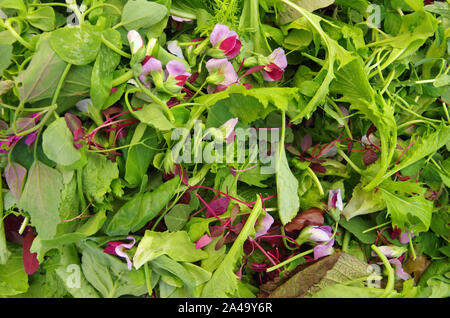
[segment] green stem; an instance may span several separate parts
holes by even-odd
[[[134,74],[132,70],[129,70],[124,74],[119,77],[114,79],[112,82],[112,87],[116,87],[126,82],[134,77]]]
[[[365,230],[361,232],[364,234],[373,230],[380,228],[389,224],[391,224],[391,221],[388,221],[388,222],[381,224]]]
[[[90,13],[92,11],[100,7],[102,7],[107,6],[113,8],[120,16],[122,13],[122,11],[118,8],[115,6],[111,4],[105,3],[101,3],[96,5],[95,5],[90,8],[83,13],[82,15],[83,19],[84,19],[86,15]]]
[[[350,139],[353,139],[351,132],[346,119],[338,105],[332,100],[330,99],[328,99],[330,103],[335,109],[342,118],[344,121],[344,125],[346,132]]]
[[[314,249],[310,249],[302,253],[300,253],[278,264],[267,269],[266,272],[270,272],[286,265],[293,261],[302,257],[309,254],[314,252]]]
[[[126,58],[131,59],[132,56],[129,54],[116,47],[115,45],[110,42],[102,35],[101,36],[102,43],[115,52],[120,55]]]
[[[353,162],[341,149],[337,148],[337,150],[338,154],[344,158],[347,162],[355,171],[361,175],[363,175],[363,171],[355,164]]]
[[[324,195],[324,191],[319,179],[318,178],[314,172],[310,167],[307,167],[306,169],[308,173],[312,178],[316,185],[319,191],[320,196],[323,197]]]
[[[8,251],[6,239],[5,234],[3,218],[3,195],[2,180],[1,176],[2,172],[0,168],[0,264],[5,264],[7,261],[11,253]]]
[[[371,245],[372,250],[376,253],[383,263],[388,273],[388,281],[384,292],[381,297],[385,297],[387,296],[393,291],[394,287],[395,277],[395,273],[391,265],[386,257],[377,246],[373,244],[374,245]]]
[[[146,95],[148,96],[155,102],[161,106],[171,122],[174,122],[175,120],[173,113],[170,110],[166,103],[165,103],[161,100],[155,95],[146,87],[144,86],[138,78],[136,78],[136,80],[139,86]]]
[[[412,242],[411,231],[408,232],[408,236],[409,242],[410,250],[413,260],[416,260],[416,256],[414,247]]]
[[[345,252],[349,251],[348,250],[350,240],[351,236],[351,235],[350,231],[346,230],[345,231],[342,247],[342,251]]]
[[[149,269],[148,262],[144,264],[144,269],[146,284],[149,296],[152,295],[151,281],[150,280],[151,274],[151,270]]]
[[[34,127],[24,131],[18,132],[15,129],[15,134],[18,136],[24,136],[29,134],[39,129],[44,126],[47,121],[57,107],[55,104],[53,107],[49,109],[49,110],[42,120],[40,121],[38,125],[34,126]]]
[[[25,217],[18,232],[19,235],[22,235],[29,223],[29,217]]]
[[[56,88],[55,93],[52,99],[51,105],[56,105],[57,100],[59,96],[61,89],[68,74],[71,68],[72,64],[68,63],[63,73],[60,78],[59,82]]]
[[[35,47],[21,37],[14,29],[11,24],[11,19],[6,19],[8,20],[4,21],[1,19],[0,20],[0,26],[2,26],[6,28],[14,37],[15,39],[28,49],[28,50],[33,51],[35,50]]]

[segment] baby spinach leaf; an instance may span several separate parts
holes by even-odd
[[[145,0],[129,0],[125,5],[123,9],[122,18],[120,24],[128,30],[137,30],[141,28],[146,28],[156,24],[162,20],[167,15],[168,11],[166,7],[156,2],[149,2]]]
[[[59,207],[61,200],[61,191],[63,186],[61,174],[56,170],[51,168],[39,161],[35,161],[31,167],[29,173],[19,204],[20,208],[29,213],[31,221],[40,237],[44,239],[51,239],[56,233],[57,226],[60,222],[59,213]]]
[[[101,36],[95,27],[86,22],[78,26],[67,26],[53,31],[50,36],[50,40],[51,46],[61,59],[68,63],[75,65],[85,65],[94,61],[98,55],[101,45]]]
[[[42,143],[44,152],[49,159],[59,164],[64,166],[68,166],[73,164],[78,161],[81,157],[80,151],[74,147],[73,142],[73,136],[71,132],[67,126],[66,122],[64,118],[59,118],[52,123],[48,127],[44,132],[42,138]]]
[[[143,123],[139,123],[130,142],[133,146],[130,147],[127,153],[124,179],[132,186],[136,186],[140,184],[143,176],[147,171],[152,161],[155,154],[158,143],[155,130]],[[138,142],[144,143],[135,145]]]
[[[103,44],[102,44],[93,67],[91,81],[90,95],[94,107],[99,110],[103,109],[103,105],[110,95],[112,87],[112,81],[114,77],[114,71],[120,63],[121,56]],[[122,47],[121,36],[119,32],[113,29],[109,29],[104,31],[101,36],[105,37],[105,39],[119,49]]]
[[[6,68],[10,65],[12,56],[12,49],[13,49],[12,45],[8,44],[0,44],[0,54],[2,57],[1,61],[0,62],[0,73],[1,75]]]
[[[106,227],[105,232],[109,235],[125,235],[131,232],[134,232],[142,228],[146,223],[154,218],[169,202],[177,191],[181,179],[177,176],[176,177],[165,182],[153,191],[144,193],[139,193],[121,207],[112,217]]]
[[[67,65],[55,52],[50,45],[50,34],[45,33],[40,36],[35,53],[32,60],[25,71],[21,72],[17,78],[16,83],[19,87],[19,93],[20,97],[23,102],[33,102],[53,97],[58,83]]]
[[[143,284],[135,284],[136,278],[133,274],[136,274],[136,270],[128,270],[127,265],[118,258],[110,254],[104,253],[102,249],[96,246],[94,242],[90,241],[85,241],[78,244],[81,251],[82,257],[81,267],[84,275],[91,285],[105,298],[116,298],[125,295],[131,295],[138,296],[144,294],[147,290],[143,279],[141,280]],[[142,270],[138,275],[143,276]]]
[[[55,29],[55,13],[52,7],[48,6],[44,7],[42,7],[28,13],[27,17],[27,21],[33,26],[45,32],[47,32],[51,31]]]
[[[277,196],[280,219],[284,226],[291,221],[297,214],[300,207],[299,199],[298,194],[298,181],[291,171],[286,157],[285,151],[283,146],[280,146],[280,155],[278,164],[278,168],[276,173],[277,191]]]
[[[9,248],[13,253],[7,260],[6,264],[0,264],[0,296],[9,296],[9,297],[26,292],[29,286],[28,283],[28,276],[25,271],[22,259],[22,253],[21,249],[16,247],[15,249]]]

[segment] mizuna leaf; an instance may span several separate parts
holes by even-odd
[[[61,191],[63,186],[61,174],[56,170],[49,167],[39,161],[35,161],[31,167],[23,193],[18,206],[30,215],[31,223],[36,229],[40,237],[44,239],[51,239],[56,233],[57,226],[60,222],[59,213],[59,207],[61,200]]]

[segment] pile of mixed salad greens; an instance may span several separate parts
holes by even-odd
[[[450,177],[450,78],[448,60],[450,49],[450,1],[392,0],[93,0],[74,1],[0,0],[0,162],[2,191],[0,198],[0,297],[152,297],[156,298],[347,297],[450,297],[449,197]]]

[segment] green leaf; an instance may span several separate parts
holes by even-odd
[[[61,248],[60,253],[60,265],[56,269],[56,273],[64,283],[64,286],[71,295],[75,298],[99,298],[99,296],[95,289],[90,285],[82,271],[80,261],[76,247],[72,244],[73,245],[67,245]]]
[[[355,216],[367,214],[380,211],[386,208],[386,204],[383,199],[381,192],[370,191],[366,191],[362,189],[362,184],[360,183],[354,187],[352,196],[350,200],[346,205],[342,213],[347,220],[349,220]]]
[[[13,46],[9,44],[0,44],[0,54],[2,57],[1,61],[0,62],[0,75],[2,74],[5,69],[7,69],[11,62]]]
[[[403,230],[403,231],[412,230],[416,233],[428,231],[430,226],[433,208],[433,202],[424,198],[424,191],[420,191],[418,195],[406,195],[399,193],[398,189],[395,189],[392,184],[384,182],[379,188],[382,192],[383,198],[386,203],[388,212],[391,216],[392,224]],[[403,187],[403,181],[401,185],[398,186]]]
[[[146,28],[156,24],[166,17],[168,11],[166,7],[162,5],[155,2],[149,2],[145,0],[129,0],[125,5],[123,9],[122,18],[120,24],[128,30],[137,30],[141,28]]]
[[[25,5],[23,0],[0,0],[0,8],[5,8],[14,9],[24,12],[28,11]]]
[[[98,202],[104,202],[104,195],[110,191],[111,182],[115,179],[119,177],[119,173],[117,163],[113,163],[104,156],[96,153],[88,152],[87,155],[87,163],[83,170],[82,178],[83,182],[82,182],[84,191],[88,198],[94,198]]]
[[[158,145],[157,136],[154,130],[143,123],[139,123],[136,128],[130,143],[132,145],[127,152],[125,170],[125,175],[124,179],[132,186],[136,186],[140,184],[144,175],[146,174],[149,167],[152,162]],[[139,142],[144,144],[134,145]]]
[[[53,49],[58,55],[62,59],[68,63],[76,65],[85,65],[94,61],[98,55],[101,45],[101,38],[95,27],[86,22],[78,26],[67,26],[53,31],[50,36],[50,42]]]
[[[139,193],[121,207],[113,216],[107,225],[105,231],[109,235],[126,235],[131,232],[134,232],[142,228],[146,223],[154,218],[169,202],[175,194],[179,186],[180,179],[178,176],[165,182],[153,191],[144,193]]]
[[[152,269],[164,276],[161,278],[167,277],[167,273],[174,276],[180,280],[189,291],[196,287],[196,282],[194,276],[179,263],[169,257],[165,255],[162,255],[149,262],[152,268]]]
[[[334,3],[334,0],[318,0],[314,1],[304,0],[293,0],[293,3],[311,12],[315,11],[315,10],[327,7]],[[295,20],[301,17],[302,15],[291,7],[284,4],[285,11],[280,13],[280,23],[285,24]]]
[[[240,262],[243,254],[243,246],[248,237],[254,234],[254,226],[260,214],[264,211],[262,208],[262,202],[260,197],[258,197],[248,218],[238,236],[231,247],[220,265],[214,272],[212,277],[205,285],[202,291],[201,298],[219,298],[234,297],[238,290],[238,278],[236,274],[237,266]]]
[[[16,80],[16,84],[19,88],[19,95],[22,102],[33,102],[48,98],[52,98],[55,92],[60,79],[67,65],[53,50],[50,44],[50,34],[44,32],[39,39],[36,50],[31,61],[26,70],[20,73]]]
[[[136,272],[134,269],[128,270],[126,263],[120,260],[119,258],[103,252],[103,249],[96,246],[94,242],[90,241],[86,241],[78,244],[82,254],[82,260],[81,265],[83,273],[91,285],[105,298],[116,298],[125,295],[141,296],[147,292],[147,288],[145,282],[143,271]],[[142,283],[135,284],[140,281]]]
[[[358,240],[365,244],[373,244],[375,241],[377,236],[376,231],[370,231],[366,233],[362,232],[377,225],[376,223],[366,218],[361,217],[357,217],[353,217],[348,221],[343,218],[339,219],[339,224],[354,235]]]
[[[121,56],[103,44],[101,46],[92,71],[90,95],[94,107],[99,110],[103,109],[103,105],[109,97],[112,87],[112,82],[114,78],[114,71],[120,63]],[[102,35],[108,41],[119,49],[122,48],[121,36],[119,32],[113,29],[105,30]]]
[[[285,225],[291,221],[297,214],[299,210],[300,206],[298,194],[298,181],[291,171],[287,160],[285,152],[284,147],[281,147],[280,156],[278,164],[278,168],[276,172],[277,194],[278,206],[280,219],[283,225]]]
[[[199,201],[197,197],[191,194],[191,198],[189,204],[178,204],[173,207],[164,217],[165,224],[170,232],[174,232],[177,231],[182,230],[184,226],[188,221],[189,216],[194,210],[198,209],[199,205]]]
[[[61,174],[56,170],[49,167],[39,161],[35,161],[31,167],[19,204],[20,208],[29,213],[31,222],[36,229],[38,234],[44,239],[51,239],[56,233],[57,226],[60,222],[59,213],[59,207],[61,200],[61,191],[63,187]]]
[[[55,13],[52,7],[48,6],[46,7],[42,7],[28,13],[27,17],[27,21],[33,26],[45,32],[47,32],[51,31],[55,29]]]
[[[65,166],[71,165],[78,161],[81,157],[80,151],[74,147],[73,143],[73,136],[71,132],[67,126],[66,122],[64,118],[58,118],[53,122],[44,130],[42,138],[43,138],[42,142],[43,150],[47,157],[58,164]]]
[[[154,260],[162,255],[166,255],[175,261],[191,262],[195,262],[200,260],[206,258],[208,254],[200,249],[196,249],[195,244],[190,239],[186,231],[168,232],[169,231],[159,232],[151,231],[147,230],[144,235],[138,246],[135,254],[133,258],[133,263],[136,269],[138,269],[147,262]]]
[[[23,263],[22,258],[21,248],[15,248],[14,250],[10,249],[13,253],[8,259],[5,265],[0,264],[0,296],[12,296],[23,293],[27,291],[29,286],[28,283],[28,276],[25,271]]]
[[[144,105],[144,107],[136,111],[133,111],[133,115],[137,118],[142,122],[151,126],[158,130],[163,131],[167,131],[172,129],[176,127],[167,119],[167,118],[164,112],[159,105],[155,104]]]

